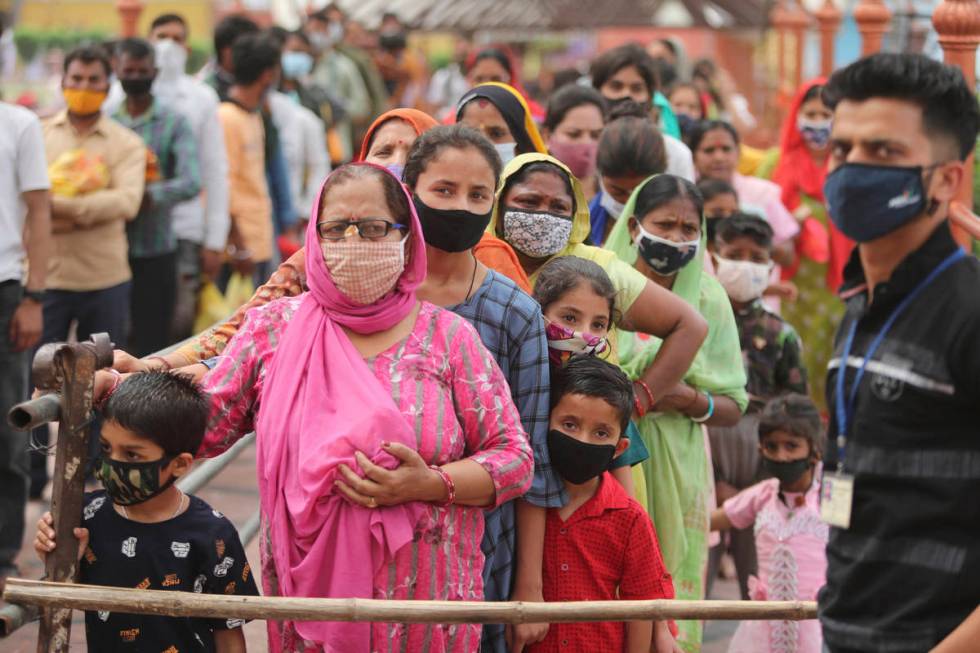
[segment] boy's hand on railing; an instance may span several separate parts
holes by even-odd
[[[654,622],[653,645],[651,653],[685,653],[677,643],[666,622],[662,621]]]
[[[511,653],[522,653],[529,647],[544,640],[547,635],[549,628],[549,624],[522,624],[508,625],[506,630],[508,649]]]
[[[55,540],[55,532],[53,528],[53,518],[50,512],[46,512],[37,522],[37,532],[34,543],[35,550],[42,563],[46,563],[46,558],[47,554],[55,550],[56,545]],[[73,532],[78,541],[78,548],[77,557],[80,561],[89,543],[89,531],[85,528],[75,528]]]

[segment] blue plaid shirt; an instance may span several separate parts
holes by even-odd
[[[532,487],[524,497],[529,503],[546,508],[558,508],[568,502],[562,481],[551,465],[547,445],[550,405],[550,381],[547,344],[542,313],[539,305],[508,278],[490,270],[485,281],[468,302],[449,308],[473,324],[487,349],[492,354],[507,380],[533,450],[535,466]],[[516,519],[514,501],[485,513],[485,532],[481,547],[486,559],[484,571],[485,599],[489,601],[509,601],[512,586],[516,544]],[[484,625],[482,651],[506,652],[503,624]]]
[[[191,127],[182,115],[161,106],[155,99],[150,108],[135,119],[127,114],[125,102],[121,105],[114,117],[119,122],[139,135],[147,146],[157,157],[160,180],[146,183],[146,192],[152,201],[148,210],[142,206],[135,219],[127,224],[127,234],[129,242],[129,257],[134,258],[157,256],[176,251],[176,237],[172,227],[172,209],[176,204],[197,197],[201,190],[201,180],[197,147]]]

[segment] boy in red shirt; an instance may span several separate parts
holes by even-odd
[[[563,508],[547,510],[543,566],[543,596],[545,601],[642,600],[674,598],[673,582],[665,567],[653,526],[646,512],[607,471],[610,462],[628,448],[629,439],[624,436],[634,405],[632,384],[619,368],[591,355],[574,356],[561,370],[552,370],[550,431],[547,439],[552,463],[563,480],[570,500]],[[677,649],[666,622],[636,621],[632,622],[561,623],[551,624],[543,640],[527,649],[532,653],[567,651],[577,652],[597,650],[636,653],[671,653]]]

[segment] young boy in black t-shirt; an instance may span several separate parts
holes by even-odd
[[[184,494],[173,483],[190,469],[204,435],[209,404],[189,378],[162,372],[147,372],[131,376],[117,386],[105,402],[101,442],[102,453],[95,470],[105,490],[86,494],[81,527],[74,530],[79,546],[80,582],[97,585],[220,594],[258,595],[257,589],[241,543],[232,522],[199,498]],[[244,651],[245,645],[241,619],[207,619],[86,611],[86,632],[89,651]],[[51,516],[48,512],[39,520],[35,548],[42,560],[55,548]]]

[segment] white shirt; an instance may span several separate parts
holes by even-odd
[[[681,177],[695,184],[696,173],[691,150],[681,141],[674,137],[664,133],[663,136],[667,158],[667,164],[666,173]]]
[[[23,192],[50,189],[44,143],[40,121],[33,113],[25,108],[0,101],[0,194],[0,281],[23,280],[26,255],[23,244],[23,238],[26,210],[22,197]]]
[[[228,168],[223,132],[216,113],[220,102],[215,91],[205,83],[187,75],[181,75],[173,81],[163,82],[158,78],[153,87],[154,96],[162,104],[180,113],[190,124],[198,149],[202,187],[202,195],[198,198],[177,204],[172,211],[174,230],[179,240],[187,240],[211,250],[224,251],[230,226],[228,203]],[[113,115],[126,97],[119,82],[114,81],[102,110],[108,115]]]
[[[308,219],[321,185],[330,171],[324,124],[312,111],[294,101],[287,95],[277,91],[269,93],[269,103],[273,122],[278,129],[282,150],[288,167],[291,197],[299,218]]]

